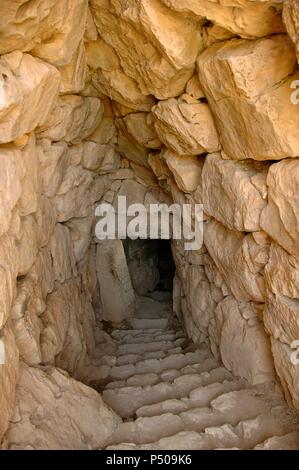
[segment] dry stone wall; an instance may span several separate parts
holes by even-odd
[[[108,284],[120,292],[123,287],[102,276],[108,255],[94,239],[94,209],[98,201],[115,202],[118,195],[127,195],[128,203],[175,202],[179,204],[194,202],[204,204],[204,245],[199,251],[185,252],[180,241],[173,241],[173,253],[177,268],[174,284],[174,308],[193,340],[208,342],[227,368],[255,384],[279,376],[288,400],[299,410],[299,368],[291,362],[292,342],[299,339],[298,305],[299,301],[299,138],[298,129],[299,107],[291,99],[292,85],[298,78],[299,8],[296,0],[124,0],[38,0],[34,2],[1,0],[0,47],[0,340],[5,346],[5,364],[0,366],[0,440],[13,420],[27,420],[29,434],[33,406],[23,390],[30,389],[35,404],[54,387],[69,391],[83,400],[88,410],[96,396],[54,367],[63,369],[76,379],[89,381],[88,374],[96,342],[102,335],[100,320],[121,322],[131,315],[134,307],[134,293],[128,277],[125,308],[108,304],[101,297]],[[107,424],[103,437],[111,433],[118,419],[100,403],[99,412]],[[79,434],[73,437],[76,447],[84,447],[85,423],[78,418]],[[15,428],[4,437],[9,442],[20,441]],[[62,400],[53,408],[52,424],[64,405]],[[128,273],[117,258],[115,266]],[[121,249],[115,241],[113,255]],[[34,391],[43,382],[46,390]],[[15,406],[16,390],[20,411]],[[95,448],[105,443],[92,441]]]

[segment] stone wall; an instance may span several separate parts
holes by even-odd
[[[98,201],[114,202],[117,195],[128,195],[128,203],[166,201],[203,203],[205,212],[204,247],[196,252],[185,253],[180,242],[173,242],[173,252],[177,267],[174,289],[174,305],[177,315],[184,319],[187,332],[195,341],[206,341],[229,369],[255,383],[273,378],[276,370],[290,402],[299,410],[299,371],[290,359],[292,342],[299,339],[299,200],[299,139],[297,126],[299,109],[291,100],[292,84],[298,77],[299,12],[296,0],[202,0],[186,2],[179,0],[65,0],[38,0],[34,2],[1,0],[0,37],[0,340],[5,345],[6,361],[0,368],[0,439],[4,434],[14,411],[16,385],[25,386],[31,373],[41,381],[41,366],[57,366],[81,380],[92,356],[101,319],[107,320],[99,283],[104,262],[94,240],[94,209]]]

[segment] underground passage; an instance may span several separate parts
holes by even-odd
[[[107,450],[111,451],[202,450],[299,450],[299,138],[298,129],[299,107],[299,3],[294,0],[63,0],[0,0],[0,450]],[[134,215],[136,207],[144,217],[153,209],[175,207],[183,218],[171,217],[163,228],[162,218],[142,232]],[[195,245],[185,236],[199,226],[202,237]],[[98,234],[106,211],[110,218],[106,237]],[[122,214],[118,201],[125,200],[128,211]],[[119,229],[119,220],[125,220],[126,234]]]

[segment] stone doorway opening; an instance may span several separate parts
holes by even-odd
[[[139,295],[151,297],[157,300],[171,300],[173,288],[173,280],[176,268],[172,253],[171,244],[171,240],[162,240],[140,239],[134,240],[126,239],[123,243],[129,271],[134,291]]]

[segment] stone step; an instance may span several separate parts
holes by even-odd
[[[150,330],[155,329],[162,329],[166,330],[166,329],[168,325],[168,317],[166,318],[142,318],[132,317],[134,318],[130,318],[129,322],[133,329],[141,329],[145,330],[150,329]]]
[[[128,364],[111,366],[108,375],[112,379],[126,379],[133,375],[143,373],[160,373],[164,370],[172,368],[179,369],[191,364],[198,363],[205,359],[210,355],[209,351],[197,350],[193,352],[172,354],[160,359],[147,359]]]
[[[210,402],[217,397],[224,394],[228,395],[228,392],[239,390],[243,389],[246,383],[243,379],[237,380],[233,381],[216,382],[205,386],[199,387],[191,391],[189,395],[178,399],[170,399],[150,405],[143,406],[136,411],[136,417],[150,417],[167,413],[174,413],[176,414],[184,412],[194,408],[209,406]]]
[[[124,388],[122,387],[139,386],[152,385],[156,384],[160,382],[171,382],[178,377],[183,375],[192,374],[200,374],[204,372],[210,372],[211,370],[221,366],[221,364],[214,357],[210,357],[198,364],[189,365],[185,367],[180,370],[174,369],[168,369],[161,372],[161,374],[152,373],[144,374],[136,374],[130,377],[126,380],[117,380],[107,383],[105,388],[107,389]]]
[[[295,431],[281,436],[274,436],[267,439],[263,442],[254,447],[254,450],[299,450],[299,431]]]
[[[168,351],[175,347],[182,345],[186,341],[185,338],[179,338],[173,341],[157,341],[146,343],[143,342],[122,344],[118,346],[118,354],[143,354],[147,352],[158,351]]]
[[[135,330],[130,329],[126,330],[116,330],[111,334],[115,340],[119,341],[122,344],[130,344],[138,342],[164,341],[171,341],[180,338],[186,338],[185,333],[181,330],[176,331],[172,330],[164,330],[159,329],[149,330]]]
[[[121,417],[126,418],[133,417],[137,410],[143,406],[154,404],[165,400],[184,397],[189,395],[191,391],[201,386],[206,386],[215,382],[223,382],[226,380],[232,380],[232,374],[223,367],[219,367],[208,372],[204,372],[200,374],[188,374],[177,377],[171,382],[159,382],[159,384],[134,387],[135,386],[104,390],[102,396],[105,402],[118,413]]]
[[[110,355],[104,355],[96,362],[99,366],[103,365],[107,365],[112,367],[115,366],[120,366],[130,364],[135,364],[142,361],[149,359],[160,359],[166,357],[167,353],[164,351],[152,351],[144,354],[132,354]],[[173,352],[177,354],[181,352],[181,348],[179,348]]]
[[[120,340],[125,337],[128,336],[136,337],[139,335],[150,335],[155,336],[161,334],[165,334],[165,330],[159,328],[149,329],[143,330],[145,329],[138,329],[128,328],[126,329],[114,329],[110,334],[113,339]],[[166,332],[173,335],[176,334],[176,331],[172,329],[168,330],[166,330]]]
[[[220,426],[208,427],[203,432],[189,431],[179,432],[170,436],[162,438],[147,444],[139,444],[124,442],[120,444],[111,444],[106,448],[110,450],[198,450],[231,449],[235,448],[242,449],[253,449],[259,442],[264,441],[274,436],[282,436],[291,431],[299,432],[298,417],[290,410],[288,406],[284,405],[272,408],[270,412],[263,413],[253,419],[243,420],[235,426],[228,424],[224,424]],[[163,423],[168,420],[173,430],[178,425],[178,420],[169,417],[174,415],[166,414]],[[159,417],[155,417],[156,422],[158,422]],[[143,418],[148,420],[154,418]],[[144,431],[140,430],[140,434]],[[156,428],[159,428],[159,423]]]
[[[270,412],[273,407],[282,403],[282,394],[274,393],[270,400],[268,396],[263,394],[268,391],[263,387],[254,387],[250,389],[240,389],[244,387],[245,381],[240,380],[229,382],[227,381],[222,384],[212,384],[206,387],[200,387],[191,392],[189,402],[191,409],[182,412],[177,408],[171,411],[153,416],[140,417],[134,421],[121,424],[111,438],[111,443],[119,444],[125,440],[127,442],[141,444],[152,442],[182,431],[190,431],[203,432],[205,428],[221,426],[225,424],[237,425],[242,420],[247,420],[255,418],[266,411]],[[193,409],[197,405],[198,407]]]

